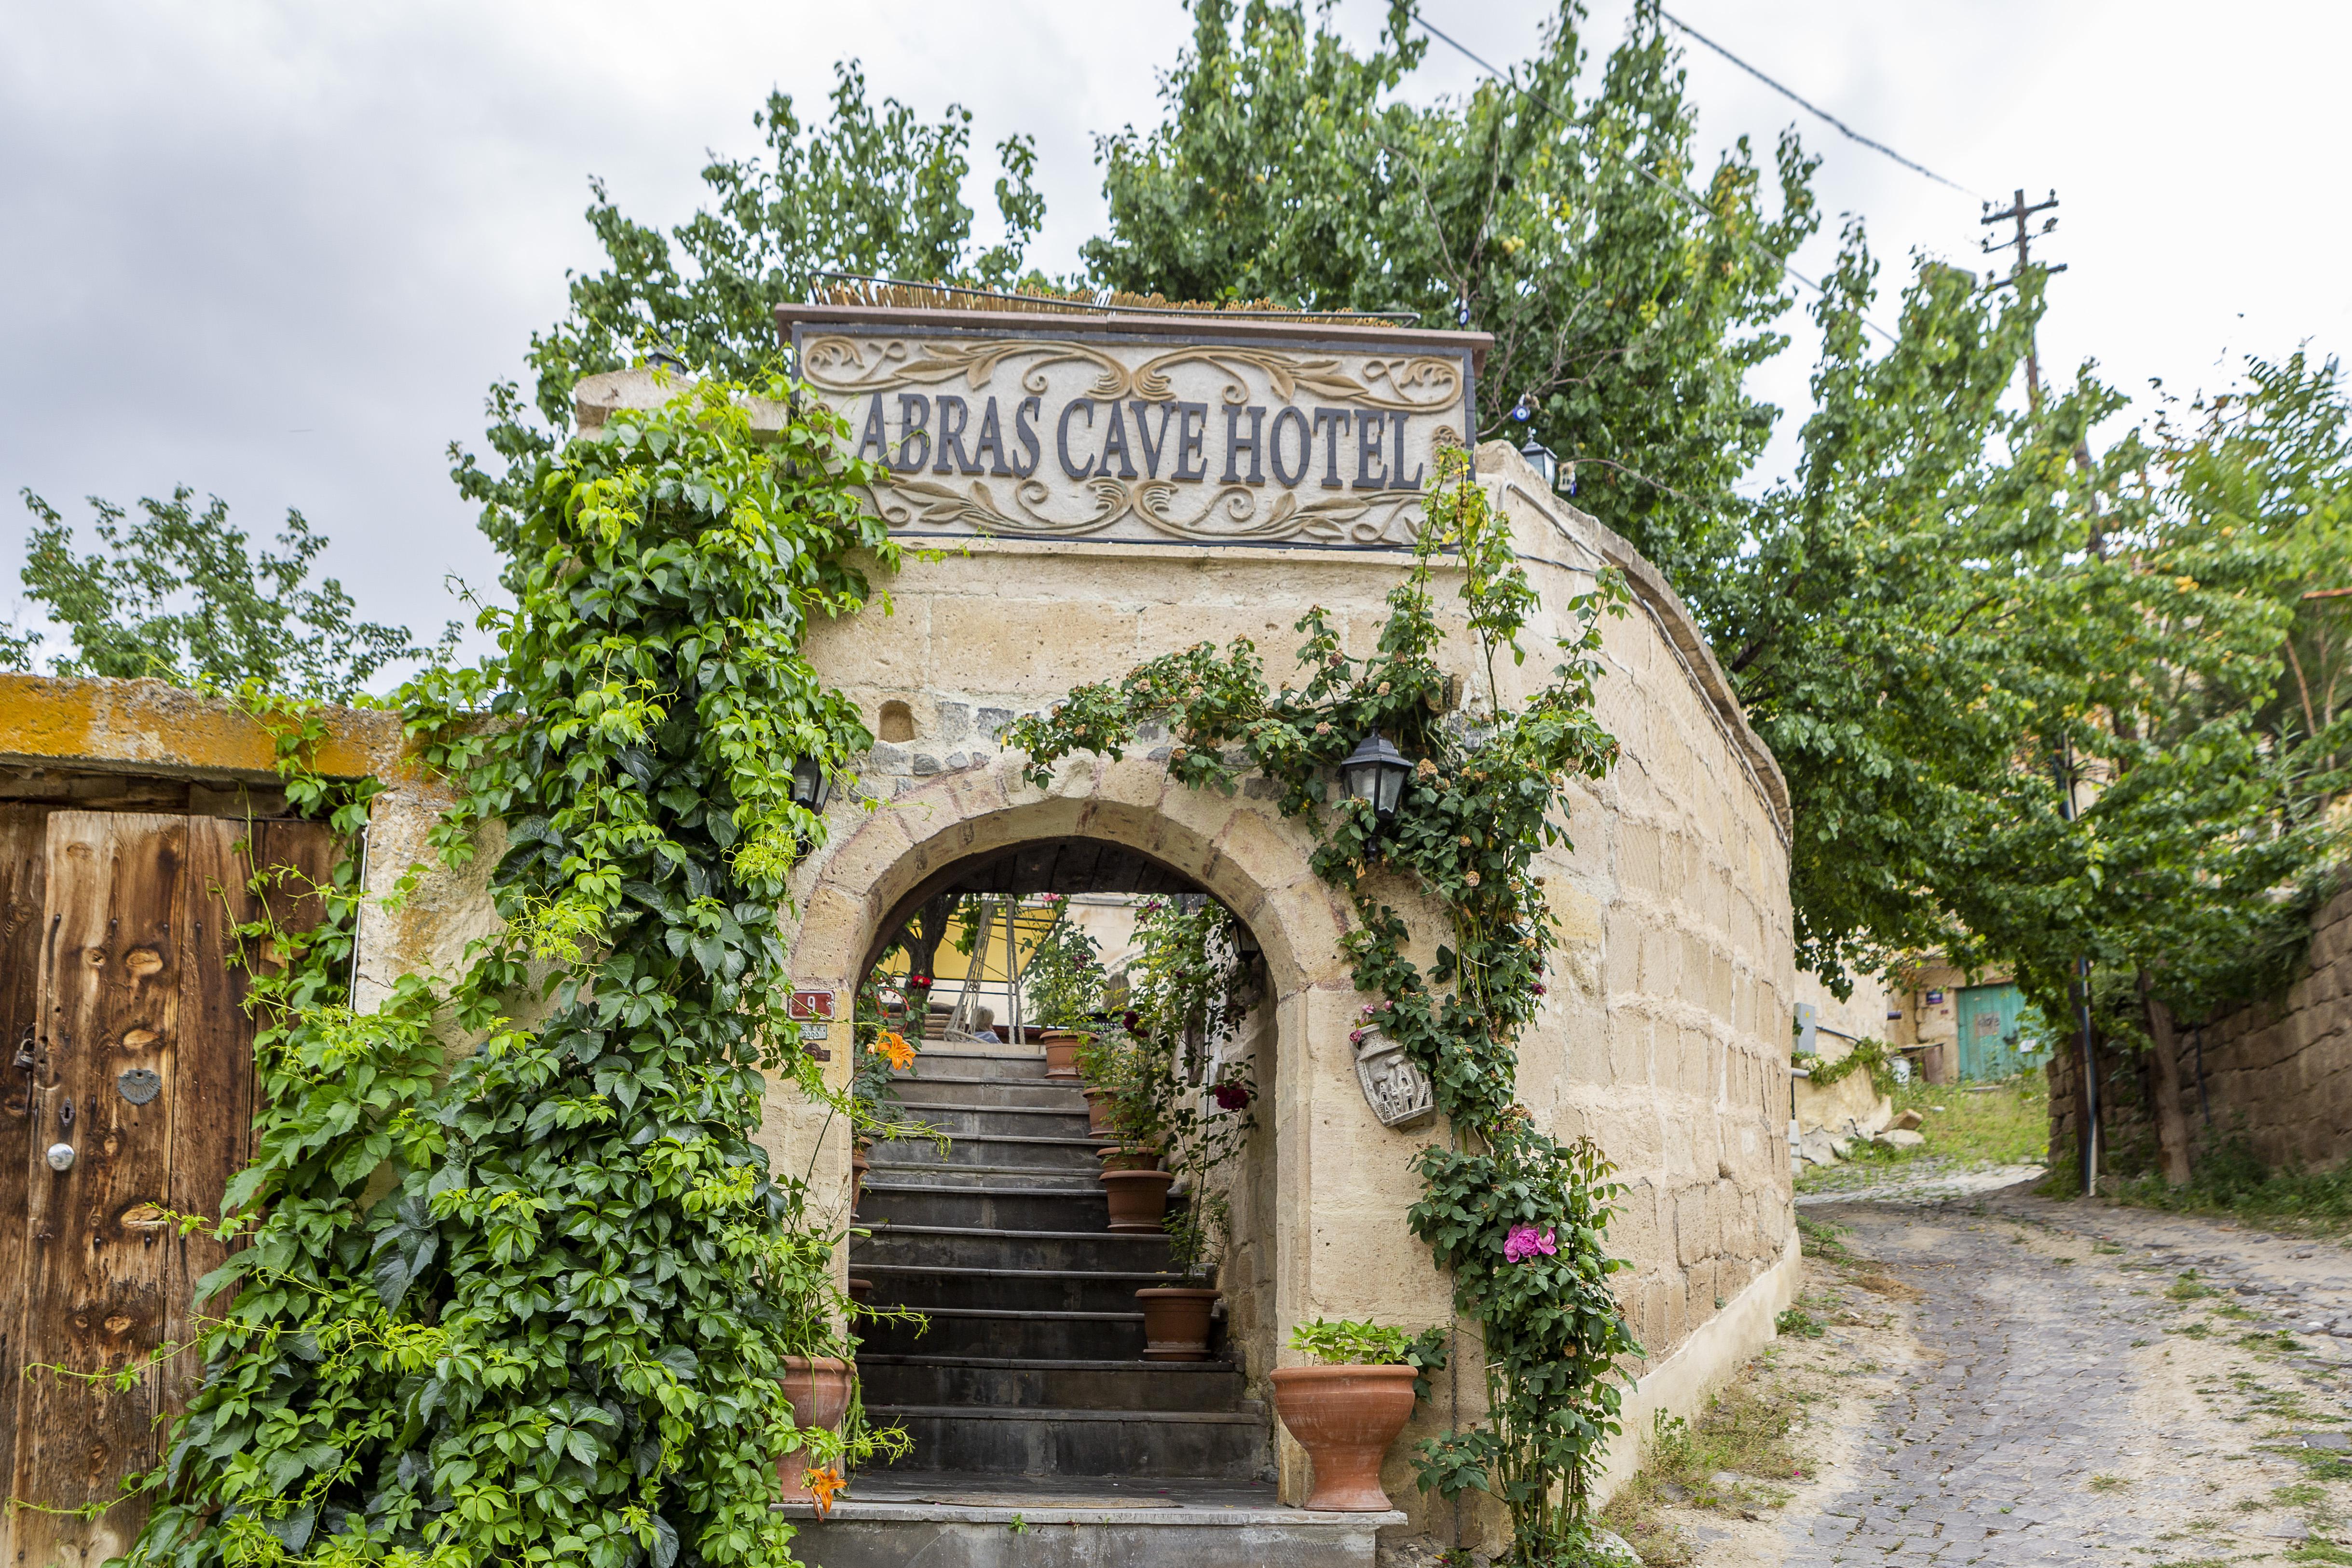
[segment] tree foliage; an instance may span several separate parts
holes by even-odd
[[[1745,393],[1744,375],[1788,342],[1769,326],[1790,303],[1782,263],[1816,226],[1809,160],[1793,136],[1783,138],[1769,175],[1741,141],[1695,189],[1696,113],[1656,8],[1645,0],[1586,97],[1581,4],[1564,0],[1534,56],[1464,98],[1417,109],[1398,95],[1426,54],[1405,0],[1392,0],[1379,46],[1359,56],[1299,0],[1193,0],[1193,44],[1166,80],[1162,124],[1098,140],[1112,228],[1084,249],[1096,282],[1192,299],[1259,299],[1310,309],[1410,310],[1423,327],[1465,327],[1495,334],[1478,387],[1477,435],[1496,434],[1523,399],[1533,414],[1528,426],[1576,468],[1578,497],[1678,581],[1704,573],[1737,548],[1742,509],[1729,490],[1764,448],[1777,412]]]
[[[22,497],[37,520],[27,538],[22,580],[28,595],[69,638],[73,650],[51,660],[51,671],[60,675],[164,679],[183,685],[204,682],[231,688],[249,680],[270,694],[349,703],[387,665],[425,655],[407,628],[356,620],[354,601],[336,578],[311,582],[312,567],[330,541],[290,508],[275,551],[254,552],[218,497],[197,510],[192,491],[181,486],[168,500],[142,498],[138,518],[102,498],[89,498],[101,553],[76,556],[73,527],[42,497],[26,489]],[[38,632],[0,631],[0,660],[16,668],[30,668],[43,638]]]
[[[1949,267],[1923,265],[1905,296],[1898,344],[1874,355],[1862,331],[1876,269],[1855,226],[1818,314],[1825,340],[1798,476],[1757,507],[1752,547],[1690,591],[1750,715],[1787,773],[1798,809],[1792,872],[1801,959],[1833,978],[1908,951],[1944,949],[1966,967],[2010,968],[2047,1016],[2066,1017],[2080,961],[2105,978],[2107,1028],[2135,1040],[2151,1005],[2195,1016],[2283,982],[2336,844],[2325,814],[2341,738],[2280,687],[2291,652],[2303,643],[2323,672],[2341,654],[2297,595],[2320,559],[2341,560],[2340,511],[2312,468],[2337,450],[2327,402],[2303,365],[2262,371],[2248,398],[2219,407],[2199,430],[2128,434],[2094,457],[2088,435],[2125,403],[2087,372],[2039,397],[2016,398],[2018,370],[2042,308],[2040,274],[2011,294]]]

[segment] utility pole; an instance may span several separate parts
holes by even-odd
[[[2080,1125],[2078,1145],[2084,1197],[2095,1197],[2100,1159],[2099,1140],[2100,1112],[2097,1091],[2095,1052],[2090,1006],[2090,965],[2087,957],[2077,957],[2070,998],[2074,1006],[2080,1061],[2081,1090],[2078,1105]],[[2076,820],[2075,782],[2070,743],[2050,753],[2051,772],[2060,792],[2061,819],[2070,824]]]
[[[2012,247],[2018,255],[2011,275],[1992,287],[2004,287],[2016,284],[2032,261],[2030,252],[2031,241],[2039,235],[2045,235],[2054,230],[2058,220],[2053,216],[2045,220],[2037,232],[2028,227],[2031,216],[2056,208],[2060,204],[2053,189],[2043,202],[2028,205],[2023,188],[2018,188],[2011,207],[1997,210],[1987,201],[1979,225],[1990,225],[2007,222],[2014,224],[2014,236],[1997,245],[1990,235],[1980,243],[1983,253],[1990,256]],[[2042,398],[2038,370],[2038,347],[2030,338],[2026,361],[2030,404],[2037,409]],[[2045,273],[2062,272],[2067,269],[2063,263],[2042,267]]]

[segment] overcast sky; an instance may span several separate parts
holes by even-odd
[[[477,442],[486,384],[518,373],[529,333],[562,314],[565,271],[597,260],[581,215],[593,173],[632,215],[669,225],[692,213],[707,150],[746,154],[759,144],[750,117],[772,85],[820,117],[836,58],[862,57],[871,88],[934,118],[951,101],[972,110],[976,162],[967,200],[988,219],[994,141],[1017,130],[1035,137],[1049,213],[1034,262],[1065,273],[1103,217],[1092,134],[1157,120],[1156,87],[1190,32],[1177,0],[881,0],[744,4],[254,3],[0,0],[8,46],[0,52],[0,482],[67,504],[92,493],[126,504],[179,483],[222,496],[257,536],[295,505],[335,541],[328,559],[370,615],[431,629],[457,612],[443,579],[489,582],[496,566],[446,478],[448,441]],[[1675,14],[1832,113],[1971,191],[1947,190],[1847,140],[1701,47],[1688,48],[1704,145],[1751,135],[1762,152],[1792,121],[1825,160],[1818,183],[1830,221],[1800,267],[1823,267],[1841,211],[1862,214],[1890,262],[1916,249],[1981,268],[1978,196],[2059,191],[2061,224],[2042,254],[2065,263],[2042,340],[2046,366],[2094,356],[2127,392],[2219,385],[2243,352],[2340,351],[2352,339],[2341,107],[2352,7],[2242,0],[2229,6],[2104,0],[1800,0],[1769,8],[1720,0],[1676,0]],[[1551,7],[1536,0],[1423,0],[1429,19],[1498,66],[1528,54]],[[1476,69],[1441,45],[1410,90],[1421,99],[1468,88]],[[26,515],[0,497],[0,613],[12,603]],[[1758,379],[1759,392],[1801,410],[1811,353],[1801,347]],[[1337,25],[1369,45],[1386,10],[1373,0],[1342,0]],[[1588,37],[1603,50],[1622,30],[1629,0],[1597,0]],[[1755,480],[1787,469],[1783,439]]]

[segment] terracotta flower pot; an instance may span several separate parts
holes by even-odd
[[[1315,1490],[1305,1506],[1313,1511],[1374,1511],[1392,1507],[1379,1480],[1384,1450],[1399,1437],[1412,1410],[1414,1369],[1405,1365],[1319,1365],[1275,1369],[1272,1373],[1276,1410],[1286,1428],[1306,1448],[1313,1465]]]
[[[1087,1131],[1091,1136],[1105,1136],[1116,1133],[1117,1099],[1113,1091],[1090,1086],[1083,1092],[1087,1103],[1089,1120]]]
[[[1142,1356],[1149,1361],[1206,1361],[1212,1310],[1221,1292],[1214,1289],[1167,1287],[1144,1289],[1135,1292],[1144,1312],[1147,1345]]]
[[[852,1193],[851,1212],[854,1216],[862,1200],[863,1185],[872,1163],[863,1147],[854,1150],[851,1162],[852,1175]]]
[[[1168,1189],[1175,1178],[1171,1173],[1154,1170],[1105,1170],[1099,1176],[1108,1194],[1108,1228],[1114,1231],[1146,1231],[1160,1229],[1167,1205]]]
[[[847,1412],[856,1370],[848,1361],[831,1357],[811,1358],[788,1355],[781,1380],[796,1424],[803,1427],[837,1428]],[[804,1502],[815,1500],[802,1479],[810,1466],[807,1449],[798,1448],[777,1458],[777,1469],[783,1501]]]
[[[1109,1145],[1096,1150],[1105,1171],[1150,1171],[1158,1169],[1160,1156],[1156,1150],[1127,1145]]]
[[[1075,1079],[1080,1076],[1076,1057],[1078,1050],[1090,1037],[1083,1032],[1063,1030],[1045,1030],[1037,1036],[1044,1048],[1046,1064],[1045,1076],[1050,1079]]]

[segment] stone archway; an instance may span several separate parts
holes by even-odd
[[[1256,1393],[1292,1323],[1320,1316],[1441,1322],[1450,1316],[1447,1288],[1402,1220],[1419,1188],[1410,1161],[1423,1137],[1391,1132],[1363,1102],[1348,1033],[1362,1003],[1339,941],[1349,919],[1343,901],[1311,871],[1312,836],[1247,789],[1228,797],[1171,782],[1160,761],[1069,758],[1043,789],[1022,779],[1020,757],[1001,757],[927,780],[884,801],[835,807],[835,839],[802,870],[792,959],[796,984],[851,995],[893,923],[963,868],[1031,846],[1083,840],[1132,852],[1218,899],[1248,926],[1263,950],[1275,1033],[1265,1155],[1252,1163],[1251,1181],[1265,1184],[1266,1226],[1247,1231],[1252,1274],[1271,1287],[1247,1303],[1245,1333],[1237,1310],[1235,1344]],[[848,1148],[838,1129],[771,1124],[771,1146],[795,1146],[820,1189],[846,1188]],[[1303,1499],[1304,1460],[1276,1432],[1284,1498]],[[1425,1415],[1433,1428],[1453,1423],[1456,1413],[1444,1406]],[[771,1116],[791,1116],[790,1096],[772,1096]],[[847,1051],[837,1051],[828,1071],[845,1079]],[[1392,1498],[1419,1497],[1401,1473]]]

